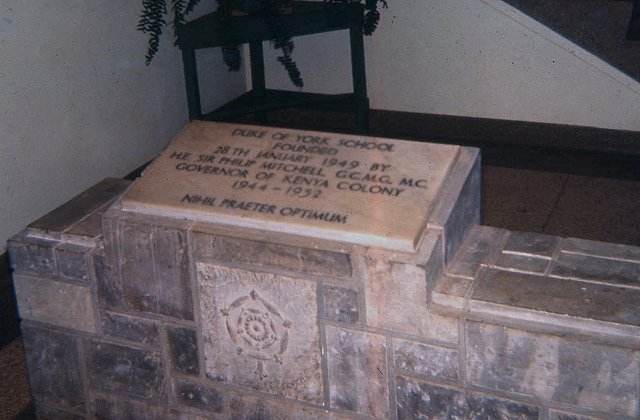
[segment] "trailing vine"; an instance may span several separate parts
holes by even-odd
[[[281,18],[284,8],[289,4],[291,0],[217,0],[219,16],[228,17],[232,8],[243,10],[249,14],[263,16],[269,28],[273,47],[282,51],[282,55],[277,58],[278,62],[285,68],[293,84],[298,87],[303,87],[303,81],[297,65],[292,56],[294,44]],[[186,23],[186,16],[192,13],[201,0],[142,0],[142,9],[137,29],[142,32],[149,35],[147,51],[145,55],[145,61],[148,66],[158,52],[160,39],[170,11],[170,23],[176,38],[178,32]],[[372,35],[381,19],[377,4],[381,4],[384,8],[388,7],[387,0],[364,0],[363,34]],[[223,58],[229,70],[236,71],[240,69],[240,53],[238,45],[230,45],[222,48]],[[361,3],[363,0],[323,0],[325,4],[338,3]],[[170,1],[170,8],[166,5]]]

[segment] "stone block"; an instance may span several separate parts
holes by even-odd
[[[157,401],[163,401],[166,397],[164,367],[163,368],[162,356],[160,352],[113,344],[88,339],[83,342],[89,383],[92,388],[99,391],[117,393],[135,398],[142,398]]]
[[[419,375],[450,380],[457,380],[459,377],[459,353],[457,350],[414,342],[401,339],[393,339],[394,353],[394,365],[396,369]]]
[[[640,247],[627,245],[610,243],[574,238],[563,238],[560,247],[562,251],[570,253],[597,256],[614,259],[633,261],[640,262]]]
[[[52,275],[56,272],[54,252],[54,247],[59,243],[56,241],[30,237],[22,235],[19,235],[8,242],[8,250],[12,267],[14,271],[31,273],[48,276]]]
[[[550,260],[533,256],[504,253],[500,253],[497,257],[492,266],[507,270],[534,273],[544,274],[550,263]]]
[[[196,330],[191,329],[171,326],[167,326],[167,334],[169,353],[173,369],[182,373],[190,375],[199,375],[199,361]]]
[[[389,416],[388,372],[386,360],[386,340],[384,336],[330,327],[326,328],[328,380],[329,384],[330,402],[332,408],[353,411],[370,417],[385,418]]]
[[[99,397],[94,400],[93,407],[95,419],[100,420],[104,420],[139,419],[144,420],[148,419],[147,412],[147,404],[138,401],[115,398],[109,398]]]
[[[311,249],[275,243],[235,238],[225,236],[194,232],[194,248],[198,259],[247,264],[255,265],[261,267],[272,267],[293,272],[300,272],[314,275],[341,278],[351,277],[352,269],[349,255],[337,252]]]
[[[494,303],[543,312],[574,316],[582,318],[640,326],[640,290],[583,282],[538,276],[494,270],[486,270],[478,280],[471,299],[477,301]]]
[[[222,393],[214,388],[202,385],[194,382],[190,382],[182,380],[177,380],[174,385],[176,398],[179,405],[215,413],[223,413],[224,405],[224,398]]]
[[[90,287],[60,282],[43,278],[14,274],[14,284],[20,315],[24,319],[46,323],[68,328],[90,332],[96,332],[93,301]]]
[[[334,412],[330,412],[326,410],[321,410],[295,404],[289,404],[266,399],[260,399],[246,395],[235,395],[230,398],[229,403],[225,410],[224,418],[237,420],[244,419],[268,420],[266,419],[289,420],[347,419],[353,417],[344,416]]]
[[[547,235],[529,232],[512,232],[509,237],[503,249],[503,252],[515,254],[521,254],[548,258],[552,257],[559,242],[559,238],[556,236]]]
[[[358,291],[351,289],[328,285],[324,285],[322,289],[324,309],[324,318],[330,321],[336,322],[355,323],[359,322],[359,304]]]
[[[61,243],[55,250],[56,257],[58,265],[59,274],[62,278],[79,281],[83,283],[89,281],[89,276],[88,253],[91,249],[85,246],[67,243]]]
[[[125,180],[114,178],[106,178],[82,193],[60,206],[28,226],[32,229],[39,229],[44,231],[63,232],[82,219],[114,199],[125,191],[131,183]]]
[[[158,314],[189,320],[193,320],[193,308],[189,269],[189,263],[186,232],[180,230],[156,228],[153,244],[157,294]]]
[[[640,288],[640,263],[602,258],[591,256],[561,252],[556,263],[552,268],[551,275],[566,278],[572,278],[636,287]]]
[[[496,397],[464,392],[459,390],[435,385],[402,376],[396,376],[396,394],[397,416],[398,420],[411,419],[520,419],[539,419],[539,407],[528,404],[496,398]]]
[[[76,339],[70,335],[48,330],[43,330],[22,324],[22,333],[26,360],[32,396],[38,404],[49,404],[60,407],[65,407],[79,411],[85,411],[85,398],[82,384]]]
[[[197,272],[200,301],[200,314],[204,344],[205,368],[207,376],[215,380],[248,387],[264,392],[304,401],[321,403],[323,386],[320,362],[320,343],[317,319],[316,283],[300,279],[198,263]]]
[[[462,148],[442,187],[440,198],[436,203],[429,219],[429,226],[443,228],[444,244],[445,250],[444,254],[445,262],[449,263],[460,247],[471,227],[480,223],[481,187],[481,176],[480,155],[478,149]]]
[[[558,402],[601,411],[632,416],[638,416],[638,407],[640,372],[640,353],[633,350],[584,342],[574,342],[560,337],[534,333],[493,325],[469,322],[467,326],[466,371],[470,383],[481,387],[530,395],[545,401]]]
[[[115,255],[110,252],[108,256],[101,252],[98,252],[92,255],[98,303],[99,307],[116,308],[120,308],[124,306],[124,295],[122,281],[115,266]]]
[[[100,311],[100,318],[101,330],[104,335],[118,338],[143,344],[151,346],[160,346],[160,331],[158,323],[144,319],[106,311]]]
[[[449,274],[471,278],[475,276],[481,265],[489,263],[490,258],[501,244],[506,231],[495,228],[483,226],[474,226],[470,233],[451,263],[446,269]]]
[[[158,312],[157,287],[154,274],[153,259],[152,226],[147,225],[128,223],[119,223],[118,230],[120,271],[125,303],[127,308],[139,311]]]
[[[386,262],[367,258],[366,265],[365,291],[367,323],[372,326],[396,331],[416,336],[448,342],[457,343],[458,339],[458,320],[428,311],[426,271],[422,268],[414,265]]]
[[[82,420],[87,418],[83,415],[79,415],[75,413],[55,408],[39,405],[36,409],[36,418],[39,420]],[[21,415],[15,418],[18,419],[25,417]]]
[[[606,420],[608,418],[587,416],[583,415],[564,412],[559,411],[555,410],[549,410],[549,420]]]
[[[464,308],[464,302],[465,296],[472,284],[474,280],[464,277],[456,277],[447,275],[443,275],[437,279],[431,295],[432,302],[444,306],[460,309]]]

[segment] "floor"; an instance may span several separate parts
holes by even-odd
[[[640,246],[640,177],[628,177],[628,171],[617,177],[615,171],[599,171],[597,166],[602,166],[607,163],[594,163],[593,173],[607,173],[606,177],[584,175],[584,167],[579,171],[574,171],[570,160],[563,166],[555,165],[553,171],[519,167],[510,163],[518,161],[515,155],[499,158],[489,157],[483,168],[482,196],[483,200],[482,218],[483,224],[514,230],[529,231],[635,245]],[[0,350],[0,419],[21,418],[25,419],[32,418],[29,392],[24,365],[21,340],[18,338]],[[272,124],[284,126],[280,120]],[[318,129],[328,129],[322,123]]]

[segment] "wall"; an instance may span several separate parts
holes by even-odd
[[[107,176],[123,176],[155,156],[188,120],[181,60],[168,32],[163,38],[160,52],[150,67],[144,67],[145,35],[135,30],[140,8],[140,1],[115,0],[107,2],[74,0],[63,2],[6,0],[0,3],[0,41],[2,56],[0,68],[0,219],[0,252],[4,252],[6,239],[19,231],[27,224]],[[203,85],[213,87],[203,97],[205,106],[220,104],[244,90],[244,74],[228,74],[218,52],[213,52],[201,67]]]
[[[640,131],[640,84],[500,0],[398,0],[389,2],[389,10],[382,10],[382,21],[374,36],[365,38],[368,85],[372,108],[389,110],[568,124]],[[346,30],[328,35],[315,35],[297,39],[294,55],[300,66],[308,90],[331,93],[351,90],[348,42]],[[269,83],[271,87],[293,89],[286,75],[273,58],[268,58]]]

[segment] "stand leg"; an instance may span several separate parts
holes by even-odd
[[[197,69],[195,55],[195,51],[191,49],[183,49],[182,52],[183,64],[185,79],[189,115],[189,119],[192,120],[201,118],[201,108]]]
[[[356,103],[356,127],[357,131],[364,134],[368,133],[369,107],[369,101],[367,96],[366,77],[364,50],[362,27],[350,27],[351,60],[352,74],[354,94]]]
[[[250,53],[250,59],[252,83],[253,94],[260,100],[264,98],[266,87],[265,71],[262,41],[254,41],[249,43]],[[264,124],[266,121],[266,111],[256,113],[258,122]]]

